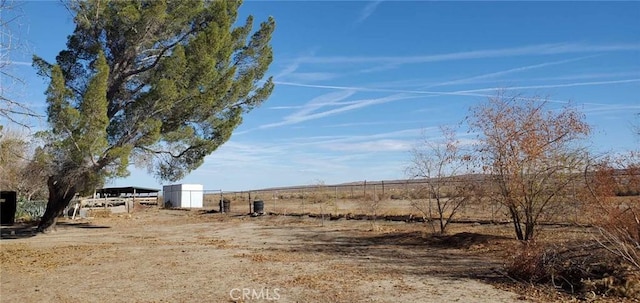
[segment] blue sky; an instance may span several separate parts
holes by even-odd
[[[570,101],[581,109],[595,130],[588,144],[596,151],[622,151],[637,148],[640,139],[631,133],[631,125],[640,122],[636,116],[640,109],[640,2],[420,2],[379,1],[373,2],[305,1],[246,1],[241,8],[241,20],[250,13],[259,21],[273,15],[278,25],[273,40],[275,59],[270,70],[276,81],[275,91],[263,105],[247,115],[228,143],[207,158],[204,164],[180,183],[201,183],[206,189],[241,190],[322,182],[329,184],[354,181],[404,178],[410,155],[409,151],[423,133],[436,138],[439,125],[457,125],[469,113],[468,108],[484,101],[501,88],[524,94],[549,96],[554,107]],[[26,55],[13,54],[12,72],[25,79],[27,85],[14,92],[38,111],[44,111],[44,91],[47,85],[26,62],[32,52],[52,61],[65,44],[67,35],[73,31],[72,16],[57,2],[26,2],[21,6],[23,17],[19,31],[29,50]],[[145,170],[132,167],[130,177],[113,181],[111,185],[161,186]],[[464,126],[460,130],[461,139],[473,139]]]

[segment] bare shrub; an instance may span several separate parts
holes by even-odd
[[[441,138],[427,138],[423,133],[423,138],[413,150],[411,164],[407,169],[407,173],[412,178],[424,179],[423,185],[407,194],[411,200],[411,205],[431,221],[436,214],[439,224],[438,232],[444,233],[452,219],[474,196],[475,184],[468,178],[457,175],[468,172],[464,169],[469,167],[470,157],[462,153],[460,143],[456,138],[454,130],[450,128],[441,127]]]
[[[314,185],[312,191],[308,195],[307,199],[311,205],[319,206],[322,222],[322,226],[324,226],[325,216],[326,210],[332,206],[336,207],[335,200],[331,196],[326,190],[325,182],[321,180],[317,180]]]
[[[603,247],[596,243],[575,243],[560,245],[543,245],[532,242],[524,242],[514,254],[505,267],[507,275],[511,278],[524,283],[547,284],[573,294],[584,294],[588,293],[599,296],[617,296],[633,298],[640,298],[640,285],[638,273],[629,272],[627,268],[621,265],[617,257],[606,253]]]
[[[369,198],[365,200],[365,203],[367,207],[367,211],[373,215],[373,220],[370,221],[372,226],[372,230],[378,230],[377,222],[377,218],[379,213],[379,209],[381,205],[381,199],[379,195],[378,195],[376,191],[376,187],[374,185],[374,191]]]
[[[591,212],[588,213],[591,223],[597,227],[597,232],[593,235],[599,243],[611,253],[622,258],[626,262],[640,272],[640,196],[615,197],[615,192],[622,186],[633,188],[640,188],[640,154],[635,151],[621,157],[605,157],[585,169],[585,191],[582,196],[589,204]]]
[[[548,252],[541,246],[532,242],[530,243],[523,243],[515,253],[506,267],[507,274],[514,279],[531,283],[535,283],[546,282],[551,276],[550,270],[552,267],[549,263]]]
[[[488,196],[508,208],[518,240],[533,240],[536,224],[557,205],[572,202],[568,193],[574,181],[581,176],[575,172],[583,169],[586,152],[577,143],[589,134],[590,128],[583,115],[574,108],[567,106],[558,110],[547,109],[548,103],[545,99],[536,97],[530,98],[500,93],[486,103],[473,108],[469,120],[471,130],[479,132],[477,151],[483,170],[490,176],[492,184]]]

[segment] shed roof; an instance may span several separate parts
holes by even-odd
[[[115,187],[103,188],[96,190],[96,192],[101,193],[112,195],[127,194],[135,194],[156,193],[160,191],[160,189],[147,188],[130,186],[131,187]]]

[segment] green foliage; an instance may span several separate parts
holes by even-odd
[[[21,200],[17,202],[16,218],[21,219],[28,221],[35,220],[39,219],[44,213],[46,206],[46,201],[31,201]]]
[[[53,177],[77,191],[87,190],[110,178],[126,176],[129,164],[145,165],[162,180],[176,181],[203,163],[204,158],[229,139],[233,131],[242,121],[242,115],[262,103],[270,94],[273,88],[272,78],[262,81],[274,56],[269,42],[276,23],[269,17],[252,35],[253,17],[248,17],[244,26],[235,27],[240,1],[95,1],[72,2],[76,27],[68,39],[67,48],[58,53],[55,65],[35,56],[33,65],[51,81],[47,91],[49,131],[39,134],[46,142],[44,152]]]

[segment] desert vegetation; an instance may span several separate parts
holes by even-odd
[[[592,155],[581,143],[589,134],[590,128],[579,111],[568,105],[558,110],[551,110],[544,98],[500,94],[472,109],[468,124],[480,134],[475,143],[463,148],[450,129],[444,128],[437,138],[423,138],[412,151],[407,172],[409,179],[405,180],[326,185],[319,183],[313,186],[259,190],[252,193],[273,199],[266,202],[268,212],[276,215],[309,216],[333,219],[356,219],[416,222],[424,224],[427,230],[443,237],[456,236],[446,233],[451,223],[512,225],[514,239],[520,243],[513,247],[505,247],[507,260],[501,273],[516,283],[530,283],[549,286],[577,296],[638,298],[640,292],[639,275],[640,237],[640,171],[637,151],[616,155]],[[543,226],[556,226],[584,231],[583,237],[564,237],[538,233]],[[225,194],[235,201],[244,201],[248,196],[246,192]]]
[[[419,143],[412,151],[412,160],[407,172],[410,177],[424,180],[424,186],[418,188],[419,195],[414,195],[411,204],[424,216],[432,218],[436,215],[438,219],[440,233],[444,233],[448,225],[460,209],[473,200],[481,196],[479,183],[475,182],[470,178],[462,178],[458,176],[474,174],[471,168],[471,157],[462,150],[460,142],[456,139],[454,130],[442,127],[442,138],[439,142],[425,137]],[[435,208],[435,214],[431,213]]]
[[[131,164],[147,168],[160,180],[177,181],[200,166],[208,156],[227,141],[244,116],[271,96],[275,83],[265,75],[274,58],[270,40],[276,24],[270,17],[253,30],[253,16],[237,21],[240,2],[218,1],[170,2],[153,0],[148,3],[84,1],[70,3],[68,10],[74,14],[75,29],[53,63],[36,56],[32,62],[49,84],[46,93],[48,127],[30,136],[0,127],[0,188],[18,191],[20,223],[2,230],[2,270],[17,278],[2,285],[3,295],[16,293],[33,279],[49,287],[49,293],[41,295],[38,288],[26,295],[27,301],[87,301],[86,293],[104,284],[127,284],[110,282],[126,268],[136,268],[134,300],[212,301],[229,294],[207,294],[183,281],[201,285],[211,281],[199,271],[220,272],[240,284],[244,278],[261,287],[273,282],[288,289],[289,301],[347,302],[373,288],[376,296],[392,302],[403,294],[424,295],[425,285],[446,285],[441,301],[474,301],[480,294],[493,293],[487,300],[514,301],[513,291],[523,299],[550,301],[591,300],[640,301],[640,150],[595,154],[585,143],[593,131],[583,114],[571,103],[556,107],[545,97],[510,94],[502,91],[470,108],[467,120],[459,122],[476,138],[462,142],[457,129],[445,124],[436,136],[425,135],[408,154],[405,180],[367,181],[327,186],[322,180],[306,186],[206,193],[203,210],[172,209],[163,205],[136,207],[132,213],[117,215],[105,208],[89,212],[89,218],[76,221],[64,217],[64,209],[79,196],[87,196],[110,179],[125,177]],[[19,126],[17,118],[35,116],[29,108],[0,90],[0,116]],[[164,276],[167,271],[180,277],[166,278],[189,291],[143,294],[147,277]],[[48,270],[72,281],[85,292],[71,295],[55,290],[61,283]],[[66,243],[65,234],[51,238],[38,234],[53,231],[59,219],[65,232],[82,239],[80,245]],[[254,200],[264,200],[266,216],[249,215]],[[232,211],[222,214],[216,211],[221,201],[230,201]],[[508,292],[498,291],[472,281],[490,282]],[[99,283],[83,279],[88,272],[100,277]],[[467,279],[456,288],[446,278]],[[109,301],[111,294],[100,292],[97,301]],[[268,270],[278,279],[271,281],[261,274]],[[166,287],[163,281],[153,281],[154,290]],[[30,201],[47,199],[46,207]],[[6,1],[0,1],[0,8],[11,10]],[[7,60],[1,54],[0,68],[5,68]],[[231,267],[218,260],[230,258]],[[640,125],[631,130],[640,136]],[[174,262],[175,255],[188,256]],[[224,288],[237,287],[224,281]]]
[[[204,158],[229,139],[233,130],[242,122],[242,115],[259,105],[272,93],[273,81],[264,77],[274,56],[269,42],[276,23],[271,17],[253,31],[253,17],[248,15],[244,22],[237,21],[240,2],[177,2],[155,1],[144,5],[133,2],[112,2],[102,6],[100,1],[69,2],[69,9],[74,15],[75,29],[53,63],[34,55],[33,64],[50,83],[46,91],[48,129],[39,132],[42,170],[47,175],[48,203],[38,228],[43,233],[54,229],[56,220],[76,194],[87,195],[110,179],[127,176],[129,163],[149,168],[160,180],[177,181],[202,164]]]
[[[405,180],[366,181],[328,186],[321,181],[305,186],[230,192],[213,191],[205,194],[204,206],[215,213],[221,199],[231,201],[231,212],[220,216],[241,216],[249,214],[252,200],[263,200],[267,216],[298,218],[319,229],[313,232],[321,233],[335,221],[369,227],[363,230],[379,237],[388,236],[390,226],[406,221],[411,227],[395,235],[435,247],[452,245],[458,249],[472,249],[474,257],[488,252],[500,264],[492,269],[492,283],[523,293],[539,292],[544,299],[589,298],[620,300],[637,299],[640,292],[640,226],[639,213],[640,164],[637,151],[621,154],[595,156],[579,145],[580,139],[588,134],[589,126],[584,123],[579,112],[567,107],[559,111],[547,111],[544,99],[499,95],[472,110],[471,117],[482,118],[469,122],[481,129],[479,137],[473,144],[462,146],[450,129],[444,128],[436,139],[423,138],[411,153]],[[25,144],[12,137],[3,137],[5,146]],[[105,221],[114,216],[102,212]],[[7,147],[5,158],[13,155]]]

